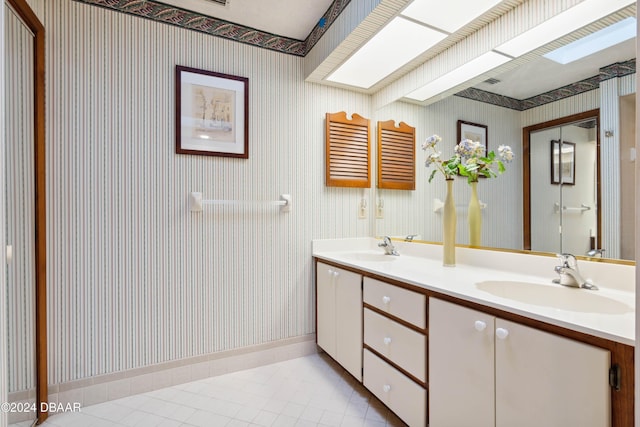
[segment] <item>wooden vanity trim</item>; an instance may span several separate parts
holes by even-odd
[[[611,365],[617,364],[622,368],[621,391],[616,391],[611,387],[611,427],[634,427],[634,389],[635,385],[634,368],[634,347],[629,345],[569,329],[509,312],[479,303],[469,301],[437,292],[372,273],[367,272],[338,263],[314,257],[315,263],[320,262],[350,271],[403,288],[423,294],[428,298],[432,297],[446,301],[500,318],[511,321],[543,331],[608,350],[611,354]],[[429,343],[428,336],[428,317],[429,307],[427,298],[427,328],[424,332],[427,336],[427,356]],[[400,368],[394,365],[399,370],[410,378],[415,379]],[[427,382],[425,386],[428,390],[428,365],[427,368]],[[369,347],[363,343],[364,349]],[[392,317],[383,312],[385,316]],[[367,308],[372,309],[369,305]]]

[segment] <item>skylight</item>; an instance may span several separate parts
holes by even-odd
[[[560,64],[567,64],[633,38],[636,36],[636,18],[630,17],[573,42],[553,51],[543,56]]]

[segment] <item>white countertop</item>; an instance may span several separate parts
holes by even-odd
[[[441,258],[442,246],[417,243],[393,242],[401,256],[384,255],[383,249],[377,247],[378,240],[370,238],[357,239],[313,240],[313,256],[319,258],[465,300],[481,304],[537,320],[629,345],[635,345],[635,266],[579,261],[578,265],[583,277],[592,279],[600,289],[596,291],[565,287],[551,282],[557,275],[552,268],[559,262],[553,257],[464,248],[457,248],[457,267],[443,267]]]

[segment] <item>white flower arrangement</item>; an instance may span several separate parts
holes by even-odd
[[[444,175],[446,179],[452,179],[455,175],[459,174],[466,177],[469,183],[477,181],[479,176],[483,176],[489,178],[496,177],[506,171],[505,164],[512,161],[515,156],[510,146],[504,145],[499,145],[497,156],[493,150],[484,155],[486,147],[479,142],[468,139],[462,140],[455,148],[455,153],[453,157],[447,160],[441,160],[441,152],[436,150],[436,144],[442,141],[440,137],[434,134],[425,140],[422,145],[422,149],[429,152],[425,161],[425,166],[429,168],[432,164],[436,167],[429,177],[430,183],[438,171]],[[492,169],[496,166],[497,170]]]

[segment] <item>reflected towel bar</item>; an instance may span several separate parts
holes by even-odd
[[[562,209],[563,212],[579,212],[581,213],[585,211],[591,210],[591,207],[584,204],[580,204],[582,205],[579,207],[571,207],[563,206]],[[559,214],[560,210],[560,206],[558,202],[554,203],[554,212]]]
[[[224,200],[202,199],[202,193],[198,192],[191,192],[189,198],[190,212],[202,212],[205,204],[222,205],[253,206],[273,205],[280,206],[280,212],[291,212],[291,195],[287,194],[280,194],[280,200],[275,201],[235,200]]]
[[[437,198],[435,198],[433,202],[433,207],[434,205],[433,211],[437,213],[442,212],[442,211],[444,207],[444,202]],[[485,209],[487,206],[487,204],[481,201],[479,201],[480,207],[480,209]],[[456,209],[468,208],[468,205],[456,205]]]

